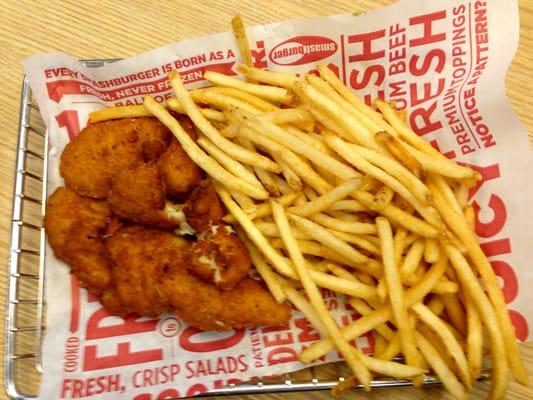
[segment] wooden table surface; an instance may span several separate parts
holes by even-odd
[[[284,1],[280,0],[141,1],[125,0],[120,1],[2,0],[0,10],[0,76],[1,80],[0,133],[0,260],[0,316],[4,311],[7,281],[6,262],[7,262],[13,178],[17,137],[20,86],[23,75],[21,61],[32,54],[60,50],[81,59],[126,57],[152,49],[167,43],[228,30],[230,20],[235,13],[240,12],[248,26],[294,18],[320,16],[344,12],[365,11],[392,3],[392,0],[337,0],[333,1],[311,0]],[[533,141],[533,75],[530,70],[533,63],[533,1],[520,0],[520,20],[521,26],[520,45],[506,80],[507,92],[516,111]],[[375,399],[391,395],[397,399],[448,398],[440,387],[423,390],[399,389],[394,392],[379,390],[369,394],[351,393],[342,397],[357,399]],[[300,399],[307,398],[330,399],[328,392],[309,392],[305,393],[235,396],[230,398],[251,398],[265,400],[279,398]],[[533,399],[533,390],[512,383],[507,398],[520,399]],[[533,374],[533,344],[521,345],[531,378]],[[485,398],[488,384],[478,383],[472,393],[472,398]],[[3,381],[3,366],[0,362],[0,376]],[[3,322],[0,326],[0,334],[3,342]],[[36,378],[28,375],[24,380],[32,381]],[[6,396],[0,388],[0,398]]]

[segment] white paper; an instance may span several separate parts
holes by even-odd
[[[284,72],[304,73],[312,70],[318,60],[337,68],[342,79],[368,101],[378,96],[393,100],[410,110],[410,122],[417,131],[451,157],[480,169],[485,179],[473,197],[478,214],[477,233],[502,283],[519,339],[527,340],[533,319],[533,294],[528,288],[533,282],[533,274],[529,272],[533,197],[529,176],[533,170],[533,158],[526,134],[505,97],[504,77],[518,44],[518,7],[516,1],[404,1],[360,16],[344,15],[291,21],[253,27],[248,30],[256,66]],[[124,320],[109,315],[70,278],[67,266],[56,260],[48,248],[47,257],[47,328],[43,351],[44,371],[41,398],[158,399],[175,396],[189,396],[254,377],[280,374],[306,367],[296,360],[295,354],[316,339],[317,335],[297,312],[288,327],[259,328],[227,333],[200,333],[169,314],[157,319]],[[58,171],[59,157],[64,146],[85,124],[89,111],[114,104],[140,104],[146,91],[161,101],[171,95],[166,79],[169,69],[177,68],[190,88],[206,85],[201,76],[206,67],[229,73],[241,62],[233,35],[228,32],[166,46],[132,58],[97,68],[86,67],[66,54],[54,53],[29,57],[24,65],[50,136],[49,186],[51,191],[63,183]],[[343,298],[326,297],[330,307],[337,308],[339,323],[346,324],[356,315],[345,310]],[[373,349],[372,336],[359,339],[358,346],[367,353]],[[338,360],[338,353],[330,353],[322,362]]]

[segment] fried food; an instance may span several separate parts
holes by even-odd
[[[82,197],[69,188],[60,187],[48,199],[47,211],[44,220],[44,226],[47,233],[49,242],[57,258],[69,264],[73,272],[78,278],[83,286],[93,293],[98,294],[110,285],[112,264],[107,250],[103,244],[101,237],[111,219],[111,210],[107,202]]]
[[[210,230],[201,235],[199,239],[193,243],[187,262],[190,271],[198,277],[206,281],[214,284],[218,287],[225,290],[233,289],[237,283],[247,275],[251,268],[252,264],[249,254],[237,235],[229,225],[222,224],[220,225],[212,225]]]
[[[171,229],[177,226],[184,221],[184,217],[180,210],[181,206],[174,205],[166,200],[166,187],[155,163],[138,163],[120,170],[113,181],[109,194],[108,200],[113,212],[122,218],[135,222],[163,229]]]
[[[199,232],[207,231],[211,225],[216,225],[220,223],[225,215],[222,205],[214,189],[210,179],[205,179],[193,190],[184,205],[183,210],[189,224],[192,228]]]
[[[89,125],[80,132],[78,136],[67,145],[61,156],[60,172],[68,186],[80,195],[100,199],[106,199],[114,178],[118,172],[139,162],[156,160],[167,148],[170,142],[171,134],[167,128],[157,120],[153,118],[135,118],[106,121]]]
[[[114,274],[117,294],[122,303],[136,312],[143,311],[156,313],[156,304],[164,311],[166,306],[165,300],[182,320],[200,329],[222,331],[264,324],[273,325],[286,323],[290,317],[290,307],[277,304],[268,291],[251,278],[244,278],[230,291],[222,290],[190,273],[187,264],[191,256],[191,248],[187,241],[168,232],[140,227],[125,227],[105,241],[120,274]],[[145,279],[149,275],[152,279]]]
[[[168,195],[175,197],[180,198],[192,190],[202,180],[202,170],[192,161],[176,139],[173,138],[168,148],[157,161],[157,167],[163,183],[165,184]]]

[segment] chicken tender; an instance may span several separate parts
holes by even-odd
[[[210,179],[204,179],[192,192],[184,204],[183,211],[190,226],[198,232],[208,231],[212,225],[217,225],[221,223],[225,213],[221,203],[214,188]]]
[[[192,161],[176,139],[173,139],[169,147],[162,155],[157,162],[158,169],[162,180],[166,186],[168,195],[179,198],[191,191],[194,187],[200,183],[203,174],[201,169]]]
[[[279,305],[265,288],[251,278],[242,279],[231,291],[224,291],[200,279],[189,272],[186,261],[190,256],[191,247],[187,241],[168,232],[140,227],[128,227],[122,229],[105,242],[117,265],[129,265],[121,267],[123,274],[127,276],[116,281],[117,292],[121,301],[136,310],[144,309],[146,300],[152,302],[155,313],[154,293],[159,294],[158,303],[163,309],[167,306],[175,310],[176,314],[186,322],[200,329],[222,331],[263,324],[274,325],[286,323],[290,317],[290,309],[288,305]],[[145,277],[145,273],[131,271],[135,269],[145,272],[149,270],[154,280],[148,284],[139,281],[138,275]],[[128,292],[131,283],[135,287]],[[144,289],[141,297],[139,288]],[[148,287],[154,291],[149,294]],[[141,298],[134,300],[135,295]]]
[[[168,147],[171,137],[170,131],[155,118],[135,118],[114,120],[90,124],[77,135],[65,148],[61,157],[60,172],[65,180],[66,185],[81,195],[99,199],[107,198],[110,189],[114,178],[118,172],[141,161],[155,161]]]
[[[44,226],[51,246],[57,258],[69,264],[73,273],[77,276],[81,283],[92,293],[98,294],[110,285],[112,264],[107,251],[101,239],[101,235],[105,231],[107,223],[111,221],[111,211],[109,206],[106,202],[82,197],[69,188],[60,187],[48,199],[46,214],[44,220]]]
[[[181,207],[166,201],[166,191],[165,186],[154,163],[138,163],[132,166],[127,167],[119,171],[113,182],[109,194],[108,200],[113,212],[122,218],[135,222],[164,229],[170,229],[174,228],[184,221],[184,215],[181,211]]]
[[[248,275],[252,265],[251,259],[245,247],[231,227],[228,225],[220,224],[222,225],[212,225],[210,230],[201,234],[198,240],[193,243],[191,251],[187,260],[190,271],[194,274],[207,282],[211,282],[221,289],[228,290],[233,289],[239,281]]]

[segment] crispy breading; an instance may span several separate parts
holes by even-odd
[[[199,239],[193,243],[189,258],[187,260],[189,269],[192,273],[206,281],[214,284],[218,287],[225,290],[233,289],[240,280],[246,277],[252,266],[252,262],[247,250],[237,235],[229,225],[222,224],[218,225],[212,225],[210,230],[203,232]]]
[[[211,225],[216,225],[222,222],[222,218],[226,215],[210,179],[204,179],[192,192],[187,199],[183,208],[185,215],[190,226],[198,232],[203,232],[209,230]]]
[[[140,161],[153,161],[167,148],[171,137],[169,130],[155,118],[136,118],[105,121],[89,125],[79,133],[77,137],[67,144],[61,156],[60,172],[68,186],[81,195],[101,199],[107,198],[113,179],[119,171]]]
[[[171,229],[179,225],[183,218],[179,218],[179,214],[174,214],[167,209],[166,193],[165,186],[154,163],[138,163],[132,166],[124,168],[118,173],[114,180],[110,190],[108,200],[113,212],[122,218],[135,222],[164,229]]]
[[[117,265],[129,265],[120,270],[127,276],[116,282],[120,300],[127,303],[137,311],[145,308],[145,299],[155,304],[153,296],[148,294],[147,286],[152,286],[153,292],[161,295],[159,305],[165,306],[165,299],[171,308],[175,310],[178,316],[186,322],[202,330],[215,330],[222,331],[263,324],[273,325],[286,323],[290,317],[290,306],[277,304],[268,291],[251,278],[244,278],[230,291],[222,290],[198,278],[189,272],[186,261],[190,256],[191,247],[187,241],[168,232],[146,228],[134,227],[126,227],[105,241]],[[147,284],[139,281],[138,276],[145,276],[149,270],[154,281]],[[128,292],[129,285],[133,285],[132,292]],[[140,289],[143,289],[143,296],[139,295]],[[120,284],[124,286],[124,290],[119,289]],[[133,268],[143,272],[133,272]],[[141,300],[132,298],[138,295]]]
[[[69,188],[60,187],[48,199],[47,210],[44,220],[44,226],[51,246],[57,258],[69,264],[73,272],[87,289],[94,293],[99,293],[108,287],[111,279],[111,270],[112,266],[107,250],[100,239],[111,217],[111,211],[108,202],[82,197]]]
[[[167,150],[161,156],[156,163],[162,180],[166,186],[168,195],[180,198],[192,190],[195,186],[199,184],[203,175],[202,170],[192,161],[176,139],[173,139]]]

